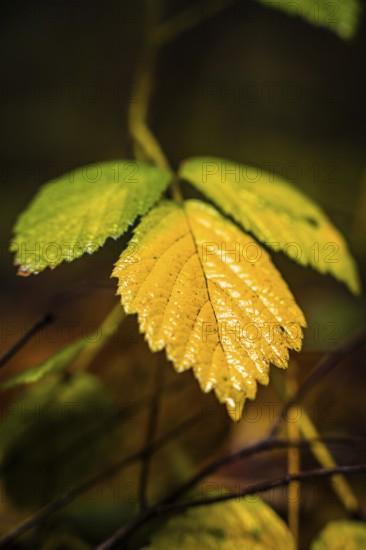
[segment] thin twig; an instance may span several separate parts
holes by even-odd
[[[317,383],[340,363],[344,358],[349,356],[357,350],[366,340],[366,331],[363,329],[354,336],[345,340],[332,352],[326,355],[315,367],[310,375],[294,395],[289,395],[283,385],[281,378],[275,370],[273,380],[282,398],[285,403],[280,414],[277,418],[269,434],[272,437],[277,435],[292,406],[296,405],[297,401],[303,399],[314,386]],[[332,488],[347,512],[352,516],[362,516],[360,504],[348,480],[339,473],[333,480]],[[325,468],[332,468],[338,465],[326,445],[320,440],[319,440],[311,446],[311,450],[314,456],[321,466]],[[318,430],[304,409],[298,420],[299,428],[302,434],[302,436],[310,440],[319,436]]]
[[[304,440],[291,441],[287,439],[278,439],[263,437],[260,441],[241,449],[229,455],[220,458],[203,468],[188,480],[167,498],[166,502],[173,502],[177,500],[183,495],[196,486],[199,482],[213,474],[219,470],[242,460],[267,451],[277,449],[282,449],[292,447],[298,448],[311,446],[312,441]],[[341,442],[350,441],[349,438],[323,438],[320,440],[328,442]],[[320,439],[316,437],[316,442]]]
[[[82,495],[95,485],[104,481],[119,472],[124,468],[144,457],[147,454],[155,453],[171,441],[196,425],[202,420],[202,413],[197,413],[172,430],[157,440],[149,447],[132,454],[124,458],[119,462],[111,466],[85,482],[81,484],[73,490],[52,501],[1,538],[0,539],[0,548],[6,547],[8,544],[13,542],[22,535],[28,531],[41,523],[51,515],[62,509]],[[241,451],[241,458],[249,457],[267,450],[287,448],[290,444],[300,447],[308,447],[311,442],[304,440],[293,442],[284,439],[282,440],[275,440],[258,443]],[[172,503],[182,494],[196,484],[186,483],[183,488],[163,499],[159,504],[163,505]],[[324,438],[324,441],[339,443],[344,443],[353,444],[361,439],[359,438],[345,437],[332,437],[330,438]],[[145,510],[128,524],[132,526],[136,521],[139,526],[143,517],[148,519],[150,512],[156,507],[152,507]],[[235,459],[234,454],[231,457],[226,457],[226,464],[230,463],[229,458]]]
[[[295,399],[291,397],[283,406],[281,412],[273,426],[266,435],[257,442],[250,446],[240,450],[235,453],[219,459],[213,462],[209,465],[205,467],[195,475],[178,490],[173,498],[176,499],[198,483],[201,480],[225,466],[241,460],[249,455],[254,451],[267,449],[271,444],[278,433],[285,418],[289,407],[295,403]],[[360,336],[358,335],[352,339],[353,345],[348,341],[341,344],[337,350],[332,355],[331,353],[333,369],[343,357],[343,353],[339,351],[346,345],[348,353],[352,353],[354,349],[358,349]],[[306,380],[307,391],[302,391],[303,384],[298,391],[298,395],[304,397],[311,386]],[[323,361],[319,361],[321,362],[314,368],[313,373],[309,378],[315,375],[319,369],[323,368]],[[321,377],[317,375],[315,380],[319,381]],[[326,374],[322,369],[322,376]],[[363,341],[366,338],[364,333]]]
[[[124,459],[119,463],[104,471],[81,485],[74,491],[54,500],[15,528],[0,540],[0,548],[15,540],[24,533],[30,529],[36,526],[53,513],[66,506],[86,490],[107,477],[111,476],[115,472],[134,461],[140,459],[147,449]],[[161,502],[163,504],[168,504],[173,502],[203,479],[221,468],[234,462],[272,448],[284,448],[287,444],[283,441],[274,439],[273,429],[266,436],[256,443],[231,455],[222,458],[209,465],[194,476],[180,488]],[[152,507],[143,512],[122,528],[126,536],[136,528],[149,519],[153,513],[154,507]],[[152,445],[157,449],[175,436],[174,430]],[[303,445],[308,446],[311,442],[307,441],[303,442],[299,441],[296,445]],[[187,420],[188,426],[191,420],[196,425],[198,418]],[[175,430],[183,430],[185,422]],[[335,363],[336,365],[339,359],[337,355]],[[331,438],[334,440],[341,440],[338,438]],[[337,472],[342,467],[337,467]],[[331,441],[324,438],[323,441]],[[198,415],[200,419],[203,416]],[[291,443],[295,446],[295,442]]]
[[[162,512],[181,511],[193,507],[208,505],[235,499],[249,495],[265,492],[276,487],[287,486],[293,481],[306,481],[315,479],[332,477],[336,474],[340,474],[345,475],[362,473],[366,472],[366,463],[361,464],[337,466],[337,467],[326,469],[316,469],[308,471],[299,472],[298,474],[291,475],[289,474],[284,477],[279,479],[256,483],[252,483],[246,488],[241,491],[220,495],[207,499],[200,499],[188,501],[183,503],[167,504],[157,507],[158,514]]]
[[[290,406],[294,404],[294,399],[293,398],[284,404],[281,412],[273,427],[269,431],[261,440],[250,446],[240,450],[235,453],[214,461],[192,477],[178,489],[158,504],[163,505],[169,505],[191,489],[200,481],[223,467],[245,458],[272,448],[280,448],[282,444],[275,438],[281,427],[286,416],[286,412]],[[343,347],[347,348],[347,354],[351,354],[366,338],[358,336],[340,345],[331,355],[327,369],[324,371],[323,364],[323,360],[314,368],[312,376],[317,382],[327,373],[338,364],[340,360],[344,358]],[[109,539],[99,546],[97,550],[106,550],[113,547],[115,543],[125,539],[138,527],[142,525],[155,514],[156,507],[152,507],[143,512],[120,529]],[[306,389],[302,391],[302,385],[299,389],[298,393],[303,398],[312,385],[306,381]],[[331,477],[335,472],[339,473],[342,467],[328,469]],[[292,445],[300,444],[300,442],[292,442]],[[311,441],[307,440],[306,443],[311,445]],[[321,373],[316,374],[320,368]]]
[[[366,464],[360,464],[349,466],[341,466],[331,469],[319,469],[302,472],[292,476],[288,475],[283,478],[257,483],[252,483],[242,491],[228,493],[207,499],[193,500],[181,503],[173,503],[173,504],[161,502],[152,507],[123,527],[117,531],[108,539],[101,544],[97,546],[96,550],[108,550],[113,548],[119,543],[123,541],[151,518],[164,514],[182,512],[190,508],[210,505],[230,500],[242,498],[249,495],[265,492],[271,489],[289,485],[293,480],[304,481],[330,477],[340,472],[344,475],[356,474],[366,472]]]
[[[52,313],[47,313],[34,323],[28,331],[0,358],[0,368],[4,367],[7,363],[21,348],[25,346],[28,341],[36,334],[46,326],[54,321],[54,317]]]
[[[366,343],[366,331],[363,327],[357,334],[342,342],[336,349],[325,356],[317,363],[308,377],[300,386],[296,394],[283,405],[281,412],[273,425],[271,432],[271,436],[275,436],[279,431],[287,415],[289,408],[300,401],[302,401],[309,392],[319,381],[336,367],[337,367],[342,360],[351,355]]]
[[[160,364],[157,357],[155,357],[156,364],[155,366],[156,370],[155,375],[155,393],[147,424],[146,437],[145,445],[147,449],[151,448],[157,428],[158,419],[161,399],[163,388],[164,370]],[[143,511],[147,506],[147,491],[150,469],[151,458],[152,454],[150,452],[146,452],[143,458],[141,468],[141,474],[139,486],[140,506]]]
[[[312,441],[313,441],[310,448],[313,455],[321,466],[324,468],[333,468],[338,466],[338,465],[327,445],[326,445],[319,439],[316,441],[313,439],[318,437],[319,433],[314,424],[307,414],[302,414],[299,426],[302,436]],[[332,477],[332,488],[342,505],[350,516],[362,516],[361,506],[355,493],[348,480],[341,474],[338,474]]]
[[[315,385],[338,365],[347,357],[349,357],[365,344],[366,340],[366,330],[365,327],[358,331],[355,335],[346,339],[333,351],[323,357],[313,370],[294,396],[294,400],[298,402],[304,398]]]
[[[95,485],[104,481],[110,477],[118,473],[124,468],[144,457],[148,453],[156,452],[168,443],[185,432],[198,424],[202,419],[202,414],[200,413],[192,416],[175,428],[171,430],[159,439],[152,443],[150,447],[143,449],[128,456],[94,476],[71,491],[66,493],[49,503],[5,535],[0,538],[0,548],[4,548],[28,531],[41,523],[49,516],[62,509],[82,495]]]

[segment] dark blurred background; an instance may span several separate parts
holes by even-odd
[[[249,1],[241,1],[180,36],[160,52],[150,114],[152,126],[174,168],[190,155],[214,155],[275,170],[320,204],[347,239],[365,282],[366,258],[365,240],[366,226],[366,80],[364,66],[366,50],[366,28],[364,15],[354,38],[346,42],[330,31]],[[1,348],[5,351],[40,316],[51,309],[57,316],[56,327],[21,351],[0,374],[1,379],[37,363],[69,340],[68,323],[75,323],[75,337],[82,333],[86,323],[99,323],[113,305],[116,284],[109,276],[124,241],[112,241],[94,255],[32,277],[18,277],[7,249],[14,222],[42,183],[77,166],[105,160],[131,157],[132,149],[127,128],[128,97],[135,88],[135,70],[144,37],[144,9],[142,1],[1,1],[1,57],[0,119],[2,123],[0,175],[1,187],[1,291],[2,333]],[[365,299],[352,297],[344,286],[309,269],[301,268],[279,254],[274,259],[304,310],[309,323],[298,377],[303,378],[321,354],[333,348],[345,336],[354,333],[365,321]],[[362,354],[339,370],[317,392],[319,404],[325,395],[337,408],[335,429],[346,433],[365,434],[365,376]],[[146,346],[131,322],[121,339],[124,358],[132,346],[146,352]],[[172,16],[195,2],[177,0],[167,3],[164,17]],[[244,426],[234,428],[230,445],[247,439]],[[342,516],[342,510],[330,499],[330,515]],[[308,521],[311,535],[318,527],[315,511]],[[204,9],[210,10],[213,2],[203,2]],[[345,454],[344,461],[360,458]],[[258,399],[268,398],[263,388]]]

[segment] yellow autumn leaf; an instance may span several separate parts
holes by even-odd
[[[244,550],[295,550],[295,542],[292,535],[287,526],[276,512],[261,500],[251,501],[243,499],[239,501],[228,501],[190,509],[171,519],[153,533],[150,545],[141,550]]]
[[[172,201],[163,202],[149,213],[135,230],[131,244],[117,262],[112,275],[119,279],[118,292],[126,312],[138,314],[140,327],[153,351],[165,349],[178,372],[192,368],[204,392],[214,390],[220,402],[225,403],[231,418],[239,420],[245,400],[256,396],[257,382],[268,384],[270,363],[282,368],[287,366],[289,354],[288,349],[300,350],[302,339],[301,326],[305,326],[304,316],[286,285],[265,251],[249,236],[205,203],[190,200],[181,205]]]
[[[304,266],[308,265],[323,274],[330,274],[347,285],[354,294],[360,293],[360,283],[356,264],[342,236],[318,205],[283,179],[257,167],[244,165],[215,157],[196,157],[185,160],[180,169],[180,176],[191,183],[230,216],[246,230],[252,232],[254,236],[270,248],[287,254],[291,259]]]

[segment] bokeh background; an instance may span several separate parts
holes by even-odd
[[[160,52],[149,120],[174,168],[185,158],[192,155],[214,155],[274,170],[321,204],[334,223],[343,232],[359,265],[362,280],[366,280],[366,81],[363,67],[366,52],[366,20],[361,16],[356,36],[347,42],[325,29],[246,0],[236,4],[183,34]],[[109,279],[112,267],[126,239],[111,241],[97,253],[38,276],[17,278],[12,255],[7,252],[13,223],[42,183],[75,167],[104,160],[131,158],[132,150],[127,128],[127,108],[131,92],[135,89],[135,70],[144,39],[144,7],[142,1],[62,2],[61,0],[1,2],[1,349],[5,352],[44,312],[53,311],[56,320],[16,355],[0,373],[0,380],[36,364],[69,341],[94,329],[115,302],[115,281]],[[232,427],[211,396],[202,396],[190,374],[175,375],[163,356],[152,357],[136,328],[136,319],[130,318],[92,367],[119,407],[152,391],[154,363],[166,366],[168,381],[182,380],[182,387],[171,395],[167,393],[159,429],[171,428],[172,417],[176,423],[205,406],[205,438],[202,438],[202,426],[177,443],[173,443],[154,465],[153,494],[161,494],[162,487],[178,484],[204,459],[259,438],[272,420],[264,404],[279,402],[272,388],[261,388],[258,399],[261,415],[247,415],[242,422]],[[302,269],[280,254],[273,258],[291,287],[309,322],[303,354],[296,357],[296,372],[300,382],[323,354],[334,348],[346,336],[355,333],[365,322],[365,299],[351,296],[344,286],[309,269]],[[51,520],[18,547],[85,548],[106,536],[136,509],[138,469],[126,471],[122,479],[123,497],[117,501],[107,492],[95,502],[83,501]],[[348,359],[318,387],[306,403],[322,433],[366,435],[364,350]],[[0,506],[0,533],[5,531],[41,502],[32,500],[33,488],[27,488],[27,475],[39,476],[45,486],[58,478],[57,463],[51,455],[47,463],[50,468],[46,484],[40,471],[45,472],[41,459],[26,460],[9,473]],[[304,490],[301,510],[301,548],[306,548],[313,535],[331,518],[345,517],[342,508],[325,481]],[[230,488],[231,483],[278,476],[287,469],[283,453],[250,461],[223,474],[220,480]],[[127,422],[114,431],[112,448],[90,465],[90,471],[121,456],[128,449],[144,441],[145,411],[134,417],[134,424]],[[83,479],[84,466],[103,444],[94,443],[94,451],[81,458],[75,471],[65,471],[61,481]],[[364,451],[356,447],[333,451],[341,463],[360,462]],[[23,394],[21,390],[1,394],[1,414],[7,424],[6,407]],[[164,18],[177,13],[193,3],[185,0],[167,2]],[[273,494],[271,502],[285,518],[286,504],[283,494]],[[360,500],[365,501],[365,479],[361,476],[352,480]],[[14,448],[26,456],[28,441]],[[313,459],[305,453],[304,465],[314,466]],[[12,475],[22,481],[12,486]],[[213,2],[202,2],[209,11]]]

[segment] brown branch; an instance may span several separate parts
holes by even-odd
[[[331,477],[336,474],[348,475],[366,472],[366,463],[361,464],[337,466],[337,467],[325,469],[317,469],[301,472],[291,475],[289,474],[282,478],[263,482],[250,484],[250,486],[241,491],[221,495],[208,499],[195,500],[174,504],[168,504],[157,507],[158,513],[184,510],[188,508],[212,504],[247,496],[248,495],[265,492],[271,489],[288,485],[293,481],[306,481]]]
[[[355,335],[345,340],[333,351],[328,354],[319,361],[307,378],[299,388],[295,395],[284,404],[281,411],[268,435],[273,438],[279,431],[285,419],[290,408],[295,404],[304,399],[309,392],[318,382],[335,368],[343,360],[358,350],[366,341],[366,330],[364,327]]]
[[[270,449],[283,447],[285,445],[281,441],[275,438],[286,416],[287,409],[295,403],[295,399],[293,398],[284,404],[280,415],[271,430],[258,442],[235,453],[217,460],[205,467],[171,495],[156,505],[145,511],[119,530],[109,539],[99,546],[97,550],[106,550],[113,547],[116,542],[123,540],[138,527],[155,515],[157,506],[173,506],[173,502],[207,476],[214,473],[223,467],[253,455]],[[306,381],[300,387],[295,397],[300,396],[302,399],[312,387],[316,383],[336,366],[340,361],[360,347],[365,340],[365,330],[343,343],[333,352],[320,361]],[[332,476],[335,473],[342,473],[342,466],[338,467],[319,471],[331,472],[326,477]],[[304,445],[308,445],[315,442],[306,440]],[[299,445],[301,442],[292,442],[292,445]],[[286,484],[292,482],[290,478]],[[326,441],[323,437],[322,441]]]
[[[180,487],[171,495],[167,498],[166,502],[173,502],[179,499],[185,493],[196,486],[199,482],[223,468],[250,457],[270,450],[294,448],[308,447],[316,440],[301,440],[293,441],[286,439],[277,439],[265,437],[259,441],[249,446],[215,461],[203,468]],[[340,443],[360,441],[360,438],[329,437],[317,438],[317,440],[330,443]]]
[[[66,506],[73,501],[86,490],[101,481],[133,462],[142,458],[146,452],[153,453],[168,442],[191,425],[195,425],[203,417],[199,414],[190,419],[155,442],[150,449],[146,449],[130,456],[82,484],[71,493],[66,494],[53,501],[37,512],[6,535],[0,539],[0,548],[5,546],[32,528],[36,526],[53,513]],[[173,505],[172,502],[191,488],[195,486],[198,482],[217,470],[236,461],[270,449],[288,447],[289,442],[274,439],[274,433],[272,429],[269,434],[258,442],[248,447],[214,462],[193,477],[174,493],[159,503],[163,505]],[[138,516],[125,526],[117,533],[126,533],[123,537],[127,535],[150,518],[156,507],[151,507]],[[340,359],[344,357],[343,353],[337,353],[338,349],[331,355],[333,358],[331,364],[332,368],[337,365]],[[348,354],[359,346],[357,338],[352,340],[353,344],[347,343]],[[354,438],[322,438],[321,441],[338,441],[355,440]],[[314,441],[291,442],[292,445],[307,446]],[[325,470],[332,475],[336,472],[342,472],[342,467]],[[323,361],[315,368],[315,372],[322,367]],[[320,380],[318,375],[316,381]],[[326,373],[331,369],[327,368]]]
[[[134,453],[124,458],[120,461],[99,473],[77,487],[73,490],[66,493],[55,499],[46,505],[34,514],[29,517],[8,533],[0,538],[0,548],[3,548],[12,543],[22,535],[31,529],[43,522],[47,517],[65,507],[87,491],[95,485],[104,481],[110,477],[118,473],[124,468],[144,457],[148,453],[154,453],[171,441],[193,427],[197,425],[199,421],[202,421],[202,414],[196,414],[189,418],[178,426],[168,432],[149,447]]]
[[[294,399],[296,401],[302,400],[316,384],[344,360],[345,358],[350,356],[363,346],[366,342],[366,328],[364,327],[355,334],[355,335],[346,339],[333,351],[324,356],[311,372],[299,389],[295,394]]]
[[[298,391],[296,396],[283,405],[282,411],[271,429],[264,437],[254,444],[213,462],[195,475],[180,488],[176,492],[172,498],[175,500],[184,493],[193,487],[200,481],[211,474],[224,467],[249,456],[253,453],[264,451],[271,447],[277,435],[289,409],[296,401],[297,394],[303,398],[313,385],[309,382],[313,379],[315,384],[333,368],[338,365],[339,361],[349,354],[353,353],[365,340],[366,335],[364,330],[353,338],[343,343],[332,353],[326,356],[326,371],[324,368],[325,361],[321,360]]]
[[[339,473],[346,475],[361,473],[366,472],[366,464],[359,464],[350,466],[341,466],[330,469],[319,469],[302,472],[295,475],[288,475],[283,478],[252,484],[242,491],[220,495],[209,499],[193,500],[182,503],[173,503],[173,504],[161,502],[152,507],[123,527],[117,531],[112,536],[97,547],[96,550],[108,550],[113,548],[119,543],[123,541],[139,527],[152,518],[164,514],[176,512],[181,512],[193,507],[199,507],[235,499],[242,498],[249,495],[265,492],[271,489],[289,485],[293,480],[306,481],[323,478],[327,478]]]
[[[272,429],[266,436],[258,442],[233,454],[216,461],[205,468],[200,472],[194,476],[177,491],[161,502],[162,505],[167,505],[178,499],[181,494],[183,494],[191,488],[195,486],[198,482],[217,470],[236,461],[273,448],[282,448],[286,445],[280,440],[275,440],[274,437],[280,427],[280,423],[276,430]],[[88,488],[99,482],[100,477],[108,476],[114,473],[114,467],[118,471],[127,462],[140,459],[146,451],[146,450],[125,459],[120,463],[83,484],[72,493],[72,498],[69,493],[52,502],[20,525],[0,540],[0,548],[9,542],[15,540],[22,534],[38,524],[51,514],[70,503],[80,494]],[[127,535],[150,518],[154,507],[146,510],[121,529],[127,536]],[[332,355],[333,359],[331,363],[332,367],[336,366],[343,355],[338,349]],[[346,344],[349,354],[354,348],[354,346]],[[322,367],[323,361],[315,368],[315,372]],[[297,442],[298,445],[303,444],[308,445],[312,442]],[[281,418],[286,416],[281,412]],[[159,445],[159,440],[153,445]],[[318,375],[316,381],[320,379]],[[284,407],[289,406],[286,403]],[[175,436],[170,435],[170,438]],[[342,349],[343,345],[339,347]]]
[[[20,524],[1,538],[0,539],[0,548],[4,548],[11,543],[27,532],[40,524],[51,515],[64,508],[95,485],[100,483],[119,472],[124,468],[141,459],[148,454],[155,453],[171,441],[199,423],[202,419],[202,414],[198,413],[188,419],[177,427],[173,429],[156,441],[149,447],[128,456],[80,485],[73,490],[52,501]],[[125,526],[122,529],[124,533],[127,528],[126,536],[131,532],[150,518],[157,506],[173,505],[173,503],[180,495],[190,488],[190,483],[186,483],[183,488],[164,499],[156,505],[145,510]],[[303,441],[291,442],[287,440],[273,440],[271,441],[263,441],[241,451],[241,458],[252,456],[265,450],[286,448],[290,445],[307,448],[312,442],[305,440]],[[323,438],[324,441],[340,443],[354,443],[361,440],[358,438],[347,437],[345,438]],[[226,457],[226,464],[230,463],[229,458],[231,457]]]

